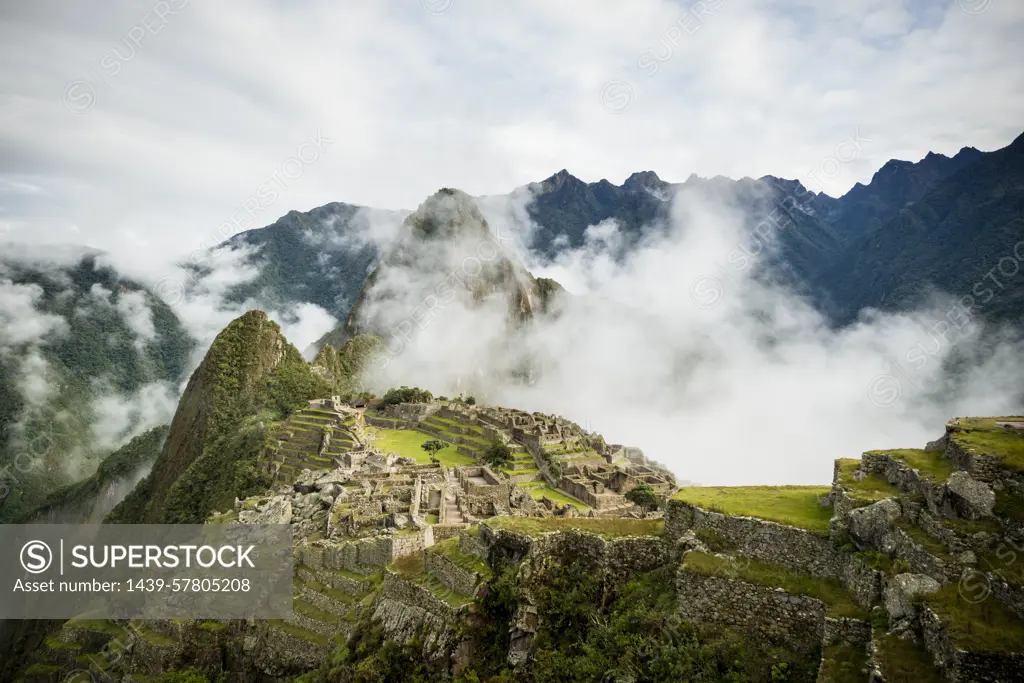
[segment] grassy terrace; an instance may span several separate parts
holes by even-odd
[[[472,597],[462,595],[452,590],[443,584],[434,576],[425,571],[424,553],[418,552],[397,559],[390,567],[405,579],[425,587],[438,598],[454,608],[458,608],[472,601]]]
[[[482,437],[483,432],[481,427],[448,418],[441,417],[437,415],[432,415],[430,419],[442,423],[447,426],[453,426],[461,428],[468,429],[476,435]]]
[[[414,430],[376,428],[377,439],[372,440],[372,444],[384,452],[397,452],[402,456],[415,459],[418,464],[430,464],[429,454],[421,448],[422,444],[438,437]],[[458,453],[454,444],[436,453],[442,466],[471,465],[477,462],[474,458]]]
[[[960,593],[958,585],[951,583],[926,598],[927,603],[939,616],[947,628],[950,637],[958,647],[971,651],[986,652],[1019,652],[1024,650],[1024,621],[1020,620],[1001,603],[992,597],[975,603],[964,600]]]
[[[943,483],[954,470],[953,462],[948,459],[942,451],[929,452],[921,449],[889,449],[891,450],[870,451],[870,453],[888,455],[919,471],[922,476],[935,483]]]
[[[550,487],[541,482],[536,482],[540,485],[527,488],[533,498],[539,500],[543,497],[547,497],[553,501],[560,504],[571,504],[582,510],[590,510],[589,506],[565,493]]]
[[[1018,472],[1024,472],[1024,430],[1002,427],[995,424],[997,421],[1024,422],[1024,417],[970,418],[961,418],[959,422],[961,430],[950,435],[955,442],[963,447],[972,449],[981,454],[995,455],[1001,458],[1003,466]]]
[[[437,553],[443,556],[459,567],[467,571],[478,574],[486,578],[490,578],[492,574],[491,570],[487,563],[475,556],[464,554],[459,549],[459,541],[458,537],[453,537],[441,542],[437,543],[427,550],[427,552]]]
[[[801,528],[827,535],[833,508],[819,504],[819,498],[829,494],[830,486],[749,486],[745,487],[683,487],[673,498],[702,508],[735,516],[750,516]]]
[[[934,664],[933,656],[920,644],[908,639],[902,639],[894,635],[885,635],[877,641],[878,648],[876,657],[886,681],[890,683],[944,683],[946,679]]]
[[[309,641],[321,646],[327,647],[331,645],[332,640],[328,637],[320,634],[302,629],[287,623],[282,620],[268,620],[269,625],[276,629],[303,640]]]
[[[544,518],[512,517],[495,517],[482,522],[493,529],[505,529],[529,535],[535,535],[546,532],[575,529],[593,533],[609,538],[628,536],[661,536],[664,531],[664,520],[654,520],[615,518],[574,518],[570,519],[554,517]]]
[[[727,577],[753,584],[782,589],[788,593],[816,598],[824,603],[830,615],[836,617],[852,617],[867,620],[868,615],[843,588],[838,581],[814,578],[777,566],[743,558],[736,558],[690,551],[686,554],[682,568],[685,570],[706,575]]]
[[[838,484],[847,491],[856,506],[868,505],[879,500],[899,495],[899,490],[878,474],[870,474],[859,481],[854,478],[854,472],[860,468],[861,461],[857,459],[840,459],[836,461],[838,468]]]
[[[952,557],[943,543],[919,527],[915,526],[903,517],[894,522],[896,526],[908,534],[914,543],[933,555],[945,561],[953,561]]]

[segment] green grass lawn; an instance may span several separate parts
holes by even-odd
[[[818,498],[829,494],[831,488],[827,486],[788,486],[708,487],[683,487],[673,498],[706,509],[736,516],[750,516],[806,529],[818,533],[827,534],[832,513],[831,506],[820,505]]]
[[[540,486],[532,487],[528,489],[532,497],[538,500],[545,496],[557,503],[562,504],[571,504],[582,510],[590,510],[589,506],[567,494],[540,483]]]
[[[418,464],[430,464],[429,454],[421,448],[422,444],[438,437],[417,431],[376,428],[376,433],[379,438],[373,440],[371,444],[384,452],[396,452],[405,457],[414,458]],[[436,453],[442,466],[471,465],[477,462],[473,457],[458,453],[454,444]]]
[[[838,484],[847,491],[854,504],[859,506],[867,505],[882,499],[898,496],[899,490],[878,474],[870,474],[859,481],[854,478],[854,472],[860,468],[861,463],[860,459],[840,459],[836,461],[838,468]]]
[[[869,616],[853,599],[838,581],[810,577],[780,566],[758,562],[754,560],[714,555],[691,551],[686,554],[682,569],[702,574],[732,578],[749,583],[771,587],[778,587],[789,593],[808,596],[822,601],[826,606],[830,615],[836,617],[851,617],[865,619]]]
[[[950,583],[926,598],[927,604],[939,615],[956,645],[967,650],[983,652],[1024,652],[1024,622],[1001,603],[990,596],[986,599],[976,603],[965,600],[960,594],[958,584]]]
[[[921,449],[890,449],[892,450],[872,451],[870,453],[886,454],[919,471],[922,476],[935,483],[944,483],[953,471],[953,464],[942,451],[929,452]]]
[[[626,518],[562,518],[556,517],[540,518],[518,517],[494,517],[482,522],[493,529],[506,529],[530,535],[553,531],[562,531],[572,529],[591,532],[609,538],[625,536],[662,536],[664,531],[664,521]]]
[[[980,454],[988,454],[1000,457],[1004,466],[1018,472],[1024,472],[1024,430],[996,426],[996,421],[1024,422],[1024,417],[994,417],[992,418],[961,418],[959,422],[961,431],[952,433],[951,438],[961,446],[972,449]]]

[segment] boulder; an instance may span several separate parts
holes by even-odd
[[[343,490],[343,487],[336,483],[330,483],[320,489],[321,497],[325,495],[330,497],[332,502],[338,497]]]
[[[927,575],[905,573],[891,578],[887,583],[884,594],[884,602],[891,624],[914,617],[916,613],[914,602],[916,598],[938,591],[941,586],[938,581]]]
[[[304,469],[298,476],[293,485],[294,490],[300,493],[306,494],[314,492],[316,489],[317,474],[308,469]]]
[[[862,546],[866,546],[884,552],[890,552],[892,543],[889,532],[891,522],[901,516],[902,512],[899,504],[891,499],[885,499],[864,507],[852,509],[847,516],[848,521],[847,526],[850,536]]]
[[[342,485],[350,479],[349,474],[343,470],[334,470],[317,478],[314,484],[316,490],[323,490],[329,487]]]
[[[249,524],[290,524],[293,517],[293,508],[290,500],[284,496],[275,496],[269,500],[267,504],[257,511],[253,510],[246,510],[239,514],[239,521]],[[243,520],[243,516],[250,519]]]
[[[968,519],[976,519],[992,515],[995,504],[995,493],[988,485],[972,478],[967,472],[957,471],[950,475],[946,485],[951,497],[953,506],[957,513]]]

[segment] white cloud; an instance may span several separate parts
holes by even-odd
[[[35,284],[18,284],[8,279],[0,279],[0,350],[7,346],[43,343],[49,337],[56,336],[66,333],[68,329],[67,323],[61,316],[40,311],[37,306],[43,295],[43,289]]]
[[[317,2],[301,10],[269,0],[248,3],[244,15],[215,3],[189,3],[170,16],[134,50],[124,37],[146,17],[147,7],[124,1],[94,4],[86,21],[56,0],[13,6],[0,30],[0,85],[0,188],[6,188],[0,217],[13,240],[82,241],[118,253],[138,270],[153,270],[224,238],[224,223],[256,228],[291,210],[339,201],[391,209],[410,208],[441,186],[457,187],[475,195],[503,193],[564,167],[590,182],[604,177],[619,183],[633,171],[653,168],[666,180],[681,181],[694,172],[702,176],[802,176],[858,128],[875,142],[825,186],[834,193],[866,179],[890,157],[918,159],[929,151],[953,153],[966,144],[989,150],[1004,146],[1019,133],[1024,107],[1023,5],[996,1],[982,15],[967,14],[957,3],[863,0],[848,3],[724,1],[699,3],[707,11],[694,23],[693,3],[641,0],[624,5],[567,0],[563,2],[457,3],[443,16],[431,16],[416,3],[369,3],[356,7]],[[629,83],[633,96],[629,110],[612,115],[600,105],[601,86],[616,79]],[[317,130],[334,141],[311,161],[289,171],[285,164]],[[249,212],[251,199],[269,182],[276,195]],[[650,53],[663,57],[652,75],[640,63]],[[89,92],[95,104],[83,114],[69,112],[87,101]],[[46,60],[24,60],[24,54],[46,54]]]
[[[146,344],[155,340],[157,335],[151,311],[148,305],[145,293],[141,291],[127,291],[121,293],[118,299],[117,308],[128,326],[136,336],[135,345],[141,351]]]
[[[983,347],[977,325],[940,339],[933,328],[949,309],[949,297],[937,297],[933,306],[903,316],[868,312],[858,324],[836,331],[800,296],[753,279],[754,266],[721,274],[713,264],[745,241],[747,220],[726,188],[707,184],[683,188],[673,204],[671,225],[622,259],[617,252],[615,225],[609,221],[590,229],[584,245],[534,273],[558,278],[576,296],[561,318],[536,324],[519,335],[507,335],[504,302],[492,300],[482,310],[452,303],[423,328],[401,332],[399,321],[408,318],[430,284],[415,267],[406,268],[403,305],[376,305],[374,311],[394,333],[387,341],[396,355],[373,368],[382,385],[421,385],[443,395],[465,390],[488,402],[562,414],[603,433],[611,441],[639,446],[651,457],[670,466],[680,477],[708,484],[826,483],[832,479],[832,460],[875,448],[918,447],[941,434],[945,420],[962,414],[1006,414],[1018,409],[1024,374],[1010,359],[1024,352],[1018,340]],[[540,369],[526,386],[482,370],[509,367],[529,355]],[[894,402],[875,378],[894,375],[893,359],[910,372]],[[963,355],[963,375],[951,375],[941,363],[955,353]],[[924,362],[906,363],[908,352],[920,344],[930,355]]]
[[[157,425],[169,423],[174,413],[178,399],[175,389],[169,384],[158,382],[145,385],[132,394],[106,393],[95,399],[92,403],[95,418],[91,426],[93,440],[90,445],[95,452],[108,453],[117,449],[132,438]]]

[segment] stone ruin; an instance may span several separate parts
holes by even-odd
[[[624,498],[625,494],[640,484],[647,484],[659,495],[669,495],[676,487],[675,481],[670,474],[667,478],[663,472],[644,465],[632,465],[620,466],[584,464],[567,468],[557,483],[557,487],[597,510],[605,510],[632,506]]]

